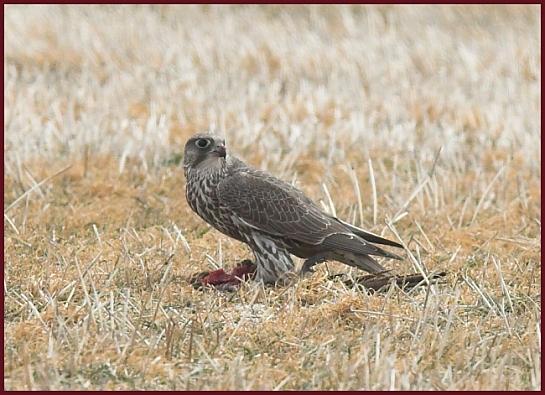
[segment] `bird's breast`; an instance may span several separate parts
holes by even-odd
[[[192,210],[198,214],[205,221],[220,231],[233,237],[233,227],[229,217],[220,206],[220,201],[217,194],[218,183],[222,180],[218,177],[189,177],[186,187],[186,198]]]
[[[187,182],[186,190],[186,198],[191,208],[200,216],[208,222],[208,217],[218,210],[219,206],[219,203],[216,192],[217,183],[212,182],[215,181],[204,177],[191,179]]]

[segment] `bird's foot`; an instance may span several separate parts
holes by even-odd
[[[229,273],[225,272],[224,268],[209,272],[202,272],[194,276],[190,280],[191,284],[197,289],[201,289],[204,287],[209,286],[222,291],[233,291],[237,290],[242,280],[243,281],[252,278],[255,273],[256,267],[250,260],[244,260]]]
[[[314,266],[327,260],[325,256],[319,255],[312,257],[305,260],[299,272],[299,276],[304,278],[307,274],[315,272],[314,271]]]

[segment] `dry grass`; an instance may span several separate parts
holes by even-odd
[[[14,389],[540,389],[541,239],[540,22],[539,7],[247,7],[243,6],[125,7],[10,6],[5,9],[4,97],[5,101],[4,242],[4,387]],[[393,287],[385,294],[371,296],[326,279],[327,271],[351,271],[337,263],[324,264],[314,276],[284,288],[263,288],[250,282],[235,294],[195,291],[186,280],[191,274],[250,257],[246,248],[211,229],[190,212],[183,196],[184,180],[179,164],[184,141],[193,132],[210,128],[226,135],[229,147],[249,162],[297,183],[313,198],[342,218],[394,239],[397,232],[411,253],[404,262],[385,262],[399,272],[448,270],[447,284],[406,292]]]

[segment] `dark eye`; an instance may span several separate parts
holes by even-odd
[[[201,148],[205,148],[209,146],[210,144],[210,140],[202,138],[197,140],[196,141],[195,143],[197,147]]]

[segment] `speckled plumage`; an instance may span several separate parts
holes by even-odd
[[[250,246],[255,256],[256,279],[269,283],[274,283],[293,270],[292,254],[306,259],[302,271],[309,271],[314,264],[328,260],[337,260],[373,273],[378,273],[386,270],[368,255],[374,255],[400,259],[397,255],[390,254],[370,242],[402,247],[396,243],[364,231],[325,213],[299,190],[293,186],[265,172],[252,168],[237,158],[226,154],[222,139],[209,135],[197,135],[188,140],[185,151],[184,168],[186,179],[186,198],[191,208],[203,219],[221,232]],[[201,147],[196,144],[205,145],[204,140],[210,141],[206,147]]]

